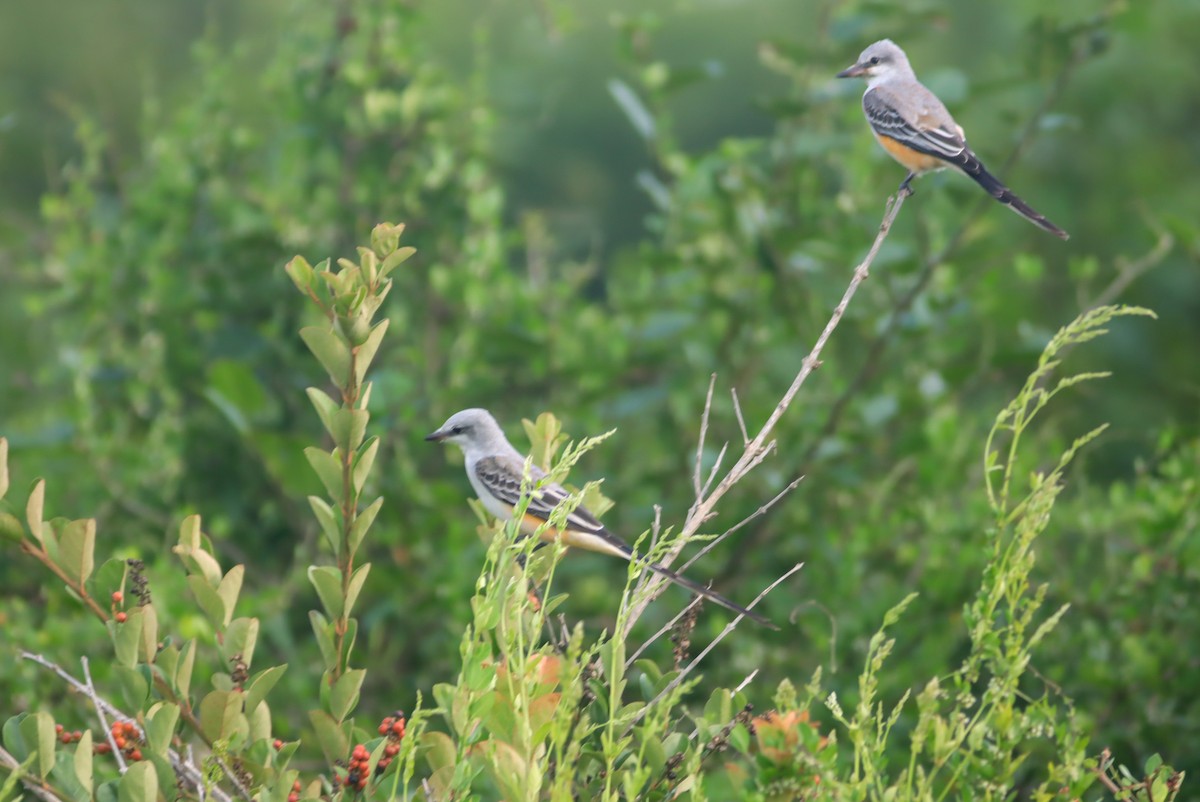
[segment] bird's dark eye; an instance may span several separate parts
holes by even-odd
[[[871,65],[875,65],[879,63],[880,62],[880,58],[876,56],[870,59],[869,62]]]
[[[470,429],[470,427],[466,425],[457,425],[452,427],[450,431],[451,435],[459,435],[464,433]]]

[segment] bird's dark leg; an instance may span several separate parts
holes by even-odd
[[[918,175],[914,172],[909,172],[905,179],[900,184],[898,188],[898,193],[905,194],[910,196],[915,193],[911,186],[911,182]]]

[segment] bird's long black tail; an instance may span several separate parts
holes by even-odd
[[[672,582],[703,598],[708,599],[729,610],[749,618],[772,629],[778,630],[778,626],[763,616],[739,605],[709,588],[691,580],[663,566],[654,563],[646,562],[647,567]]]
[[[1064,240],[1069,239],[1069,235],[1023,201],[999,180],[987,171],[977,157],[967,149],[963,154],[963,160],[959,165],[963,172],[979,184],[994,198],[1037,226]]]

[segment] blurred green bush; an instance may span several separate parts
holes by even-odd
[[[1057,325],[1102,299],[1152,306],[1160,321],[1118,321],[1106,343],[1076,356],[1117,374],[1051,410],[1030,453],[1053,454],[1102,420],[1115,428],[1076,468],[1035,574],[1073,608],[1034,664],[1049,687],[1062,686],[1096,726],[1091,738],[1136,762],[1169,747],[1180,764],[1200,748],[1194,616],[1198,447],[1194,343],[1200,340],[1196,195],[1179,175],[1194,160],[1196,11],[1190,3],[1014,3],[988,10],[943,2],[760,7],[594,8],[551,0],[534,11],[490,5],[472,25],[453,16],[461,6],[388,2],[307,3],[278,17],[270,35],[246,29],[232,46],[214,32],[193,46],[193,78],[145,100],[131,139],[84,103],[71,107],[78,147],[42,199],[39,221],[9,214],[2,259],[3,427],[23,474],[49,478],[53,514],[97,514],[118,555],[142,557],[152,582],[178,581],[161,567],[181,517],[200,511],[226,559],[258,565],[244,592],[264,621],[260,646],[284,663],[316,660],[303,613],[316,604],[302,571],[322,547],[302,498],[317,487],[300,450],[320,431],[301,389],[323,379],[294,336],[306,317],[280,267],[293,253],[345,253],[377,219],[404,219],[420,264],[397,275],[386,312],[393,326],[371,397],[376,422],[390,431],[372,491],[386,496],[362,610],[364,662],[372,666],[363,704],[387,707],[400,691],[428,688],[454,666],[472,584],[484,557],[459,471],[420,438],[454,409],[486,404],[505,422],[554,409],[574,436],[619,430],[579,467],[618,502],[605,521],[631,539],[649,527],[656,503],[669,523],[685,515],[700,412],[711,373],[718,389],[705,466],[739,437],[730,388],[751,423],[768,415],[843,289],[900,174],[866,133],[855,90],[830,80],[867,42],[886,34],[903,42],[921,75],[945,96],[977,149],[1028,200],[1074,234],[1066,247],[1023,223],[953,176],[923,179],[815,376],[777,431],[779,451],[731,496],[714,527],[740,520],[802,473],[797,491],[692,570],[726,588],[756,589],[797,560],[809,564],[790,596],[767,599],[770,615],[795,624],[786,636],[721,649],[713,680],[733,684],[757,667],[764,690],[825,665],[827,686],[850,685],[884,613],[914,589],[921,595],[892,630],[899,648],[878,680],[890,700],[966,649],[958,623],[984,561],[982,441],[994,410],[1009,397]],[[12,641],[50,652],[104,641],[28,563],[3,560],[0,619]],[[605,625],[622,569],[580,554],[562,565],[574,615]],[[22,709],[57,692],[27,665],[0,662],[0,695]],[[172,610],[185,637],[206,626],[190,609]],[[669,595],[648,616],[660,624],[683,599]]]

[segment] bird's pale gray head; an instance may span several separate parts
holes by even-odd
[[[837,74],[838,78],[855,77],[864,77],[873,82],[884,79],[894,74],[912,74],[905,52],[891,40],[885,39],[871,44],[859,56],[857,63]]]
[[[470,408],[458,412],[450,416],[440,428],[425,437],[429,441],[445,441],[454,443],[464,450],[464,452],[482,450],[500,451],[503,446],[507,446],[507,440],[495,419],[487,410],[480,408]]]

